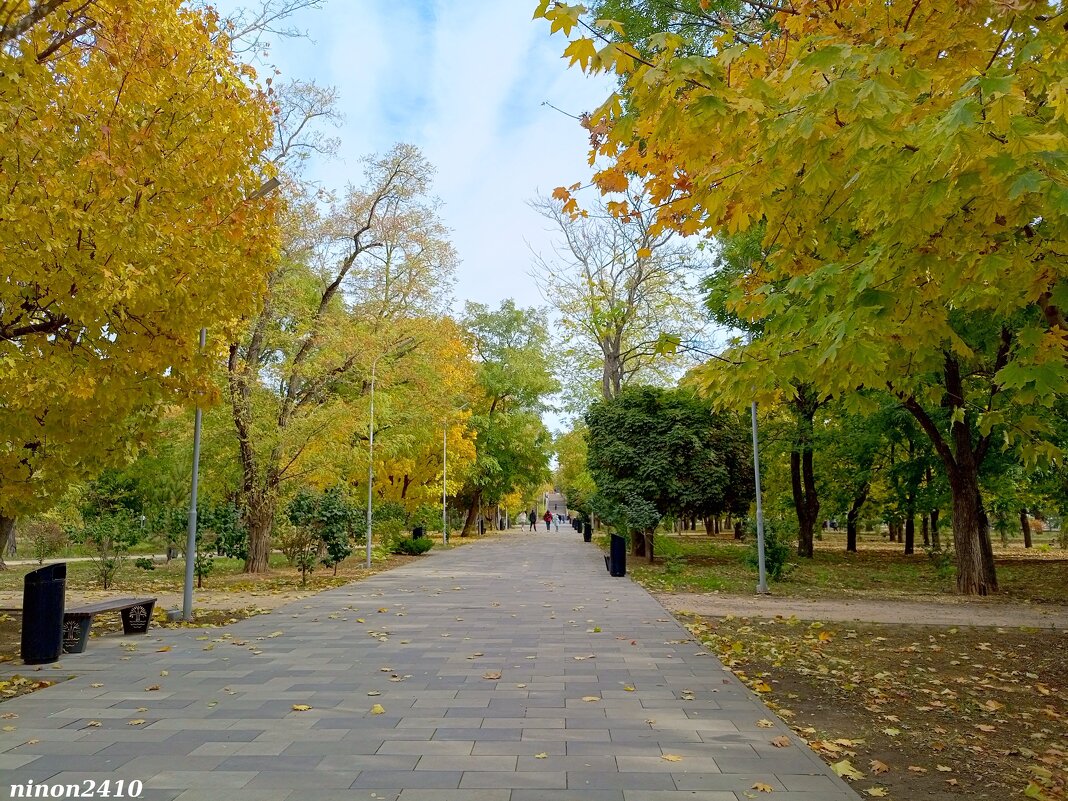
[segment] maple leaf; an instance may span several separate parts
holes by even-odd
[[[870,796],[875,797],[885,797],[889,795],[886,789],[881,787],[872,787],[864,790],[863,792]]]
[[[849,760],[845,759],[831,765],[832,770],[840,777],[851,780],[856,780],[865,778],[865,774],[855,768]]]
[[[490,680],[499,680],[502,676],[501,671],[486,671],[482,676],[483,679]]]
[[[673,762],[680,762],[684,759],[682,756],[668,753],[669,754],[662,754],[661,759],[666,761]]]
[[[870,769],[874,775],[880,775],[889,772],[890,768],[887,764],[876,759],[872,759],[869,764]]]
[[[771,793],[775,790],[773,787],[767,784],[759,782],[755,782],[750,788],[763,793]]]
[[[312,709],[311,705],[303,704],[295,704],[290,707],[294,711],[308,711]]]
[[[775,738],[770,741],[772,745],[778,748],[783,748],[787,747],[791,745],[791,741],[787,736],[783,735]]]
[[[381,705],[376,703],[372,706],[370,711],[374,715],[380,715],[385,713],[385,708]]]

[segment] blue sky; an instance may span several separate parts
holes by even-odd
[[[546,222],[526,205],[529,200],[558,186],[589,179],[587,136],[576,121],[542,104],[546,102],[574,114],[594,108],[611,91],[607,80],[589,80],[559,57],[565,41],[548,35],[547,23],[531,21],[535,0],[328,0],[323,9],[299,14],[292,23],[309,33],[309,39],[277,42],[270,56],[285,77],[308,79],[338,88],[340,110],[344,116],[339,159],[313,165],[313,175],[327,187],[339,189],[360,179],[359,158],[365,154],[384,151],[400,140],[417,144],[438,170],[435,192],[444,202],[443,215],[461,259],[455,294],[459,305],[469,299],[492,304],[511,296],[524,306],[545,303],[529,275],[532,249],[548,251],[551,235]]]

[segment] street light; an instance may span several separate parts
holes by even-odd
[[[373,453],[374,435],[374,395],[377,361],[384,356],[393,355],[414,343],[414,337],[409,336],[399,341],[391,348],[375,357],[372,363],[370,390],[369,450],[368,479],[368,498],[366,514],[366,566],[368,570],[371,566],[372,548]]]
[[[188,517],[185,572],[183,595],[183,620],[192,622],[193,616],[192,611],[193,589],[196,549],[198,480],[202,416],[202,410],[198,403],[195,409],[194,441],[190,507]],[[280,181],[273,176],[261,185],[258,189],[246,198],[246,202],[260,199],[270,194],[280,186]],[[199,346],[202,352],[206,346],[206,328],[202,327],[200,331]]]
[[[759,464],[759,452],[757,418],[757,401],[753,399],[751,407],[754,472],[756,505],[756,520],[758,555],[758,583],[757,592],[764,595],[769,592],[766,579],[765,548],[764,522],[762,512],[762,500]]]

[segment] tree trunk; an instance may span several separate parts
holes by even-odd
[[[799,521],[798,556],[812,558],[814,549],[814,533],[819,507],[819,502],[815,492],[812,464],[812,451],[808,450],[801,452],[795,450],[790,454],[791,466],[791,480],[795,510]]]
[[[861,508],[866,501],[870,486],[870,482],[865,482],[854,496],[851,506],[847,513],[847,541],[846,548],[847,552],[857,552],[857,534],[859,514]]]
[[[705,517],[704,520],[704,528],[706,535],[710,536],[714,534],[714,527],[713,518],[709,518]]]
[[[646,555],[646,540],[644,532],[637,532],[631,531],[631,546],[632,548],[631,555],[637,557],[642,557]]]
[[[478,512],[481,500],[481,493],[477,493],[472,500],[468,508],[463,527],[460,534],[461,537],[467,537],[475,527],[477,523]],[[535,520],[535,526],[534,531],[537,532],[537,520]]]
[[[960,593],[971,595],[986,595],[997,591],[996,579],[985,563],[986,558],[983,540],[989,545],[988,535],[983,526],[984,514],[981,507],[976,473],[966,473],[950,477],[953,507],[952,529],[957,568],[957,588]]]
[[[791,468],[791,484],[795,509],[799,523],[798,556],[813,557],[814,530],[819,513],[819,503],[816,493],[813,464],[813,419],[819,404],[811,387],[805,384],[800,384],[796,387],[797,395],[792,404],[797,423],[797,432],[790,456]]]
[[[270,492],[257,491],[246,497],[245,522],[248,533],[248,553],[243,571],[250,574],[265,573],[269,571],[270,542],[275,512],[275,495]]]
[[[931,538],[931,547],[937,551],[941,550],[939,523],[940,512],[938,508],[934,508],[930,512]]]
[[[914,554],[915,532],[915,511],[916,489],[911,487],[906,498],[906,518],[904,528],[904,554],[909,555]]]
[[[0,515],[0,571],[8,569],[4,559],[10,542],[14,536],[16,522],[16,518]]]
[[[930,541],[929,518],[928,514],[924,513],[921,517],[921,524],[923,544],[924,548],[930,548]]]
[[[654,559],[654,548],[655,528],[644,533],[643,537],[646,543],[646,554],[648,563],[653,565]]]
[[[1023,535],[1025,548],[1031,548],[1033,544],[1032,541],[1032,536],[1026,507],[1022,507],[1020,510],[1020,520],[1022,533]],[[0,530],[0,543],[2,543],[2,530]]]

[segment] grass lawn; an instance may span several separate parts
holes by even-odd
[[[776,595],[816,598],[850,597],[895,598],[954,594],[955,576],[950,553],[941,564],[920,551],[905,557],[902,544],[882,542],[870,534],[859,543],[857,553],[845,553],[844,534],[825,534],[812,560],[792,556],[784,579],[769,583]],[[715,592],[751,594],[756,584],[756,570],[747,564],[749,545],[724,537],[656,535],[656,562],[650,566],[643,558],[628,557],[628,572],[648,589],[659,592]],[[1026,551],[1020,544],[1004,548],[996,544],[994,550],[1001,590],[994,599],[1046,603],[1068,603],[1068,551],[1044,544]]]

